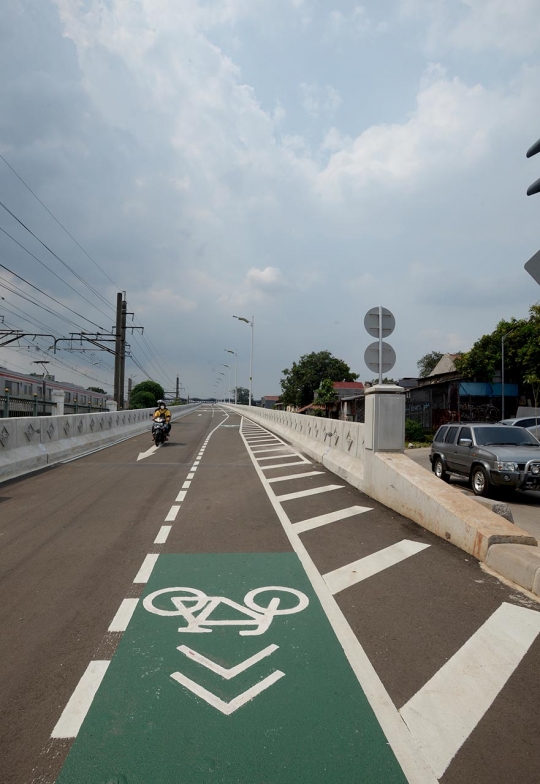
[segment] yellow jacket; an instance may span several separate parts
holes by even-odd
[[[166,408],[162,409],[159,408],[154,412],[153,417],[154,419],[158,417],[165,417],[167,422],[169,422],[171,418],[171,414],[170,410]]]

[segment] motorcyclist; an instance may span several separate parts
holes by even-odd
[[[168,409],[164,400],[157,400],[157,407],[153,415],[153,421],[159,417],[165,418],[167,428],[166,433],[167,440],[171,430],[171,413],[169,409]]]

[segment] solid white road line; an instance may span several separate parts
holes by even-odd
[[[322,474],[325,472],[319,471],[312,471],[310,472],[306,472],[279,477],[267,480],[272,483],[291,480],[300,478],[304,478]]]
[[[283,507],[277,500],[268,481],[253,455],[249,455],[272,505],[295,552],[300,560],[351,666],[407,779],[408,784],[438,784],[438,781],[430,768],[419,752],[417,745],[395,707],[383,684],[344,615],[336,600],[332,595],[299,536],[294,529]]]
[[[136,583],[146,583],[150,576],[159,556],[158,554],[147,554],[133,582]]]
[[[188,491],[182,490],[181,490],[178,495],[176,499],[176,502],[182,503],[185,499],[187,492]]]
[[[425,549],[431,545],[429,545],[409,540],[402,541],[381,550],[323,575],[323,577],[331,592],[335,594],[396,564]]]
[[[165,522],[174,522],[178,513],[180,509],[180,505],[172,505],[165,519]]]
[[[301,461],[283,463],[279,464],[274,464],[270,465],[260,466],[261,470],[268,470],[278,468],[287,468],[290,466],[311,464],[310,461],[304,460],[299,460]],[[255,462],[255,457],[254,460]]]
[[[344,489],[344,486],[334,485],[327,485],[321,487],[295,492],[283,495],[277,496],[277,500],[281,503],[288,500],[293,500],[339,489]]]
[[[83,722],[110,663],[110,660],[99,660],[90,662],[69,700],[51,734],[51,738],[75,738]]]
[[[480,721],[510,677],[540,632],[540,612],[507,603],[503,603],[483,625],[437,673],[401,708],[400,713],[437,776],[441,777],[459,749]]]
[[[191,485],[191,481],[185,481],[182,486],[182,489],[186,490],[189,489],[190,485]]]
[[[372,511],[372,508],[357,506],[354,506],[308,519],[293,524],[294,532],[301,533],[331,523],[357,515],[365,512]],[[268,479],[269,482],[278,481],[274,479]]]
[[[166,541],[171,530],[172,526],[167,526],[163,525],[160,529],[154,541],[154,544],[164,544]]]
[[[125,598],[122,602],[108,629],[109,632],[124,632],[128,625],[139,600],[136,598]]]
[[[259,457],[255,458],[256,460],[260,462],[261,461],[278,459],[292,457],[296,457],[300,456],[296,453],[292,452],[291,453],[283,454],[273,454],[266,457]]]

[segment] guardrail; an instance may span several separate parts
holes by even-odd
[[[113,444],[125,438],[137,435],[151,428],[150,418],[156,408],[110,412],[79,413],[45,417],[17,417],[6,419],[0,419],[0,482],[17,477],[79,455],[92,449]],[[202,404],[198,403],[182,406],[171,407],[172,420],[174,421],[190,413]]]

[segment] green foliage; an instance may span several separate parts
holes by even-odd
[[[466,377],[488,382],[501,370],[502,349],[501,344],[503,336],[508,335],[505,339],[505,378],[508,382],[519,383],[530,377],[540,375],[540,305],[534,305],[530,307],[529,318],[499,322],[493,333],[481,337],[467,353],[463,354],[455,360],[456,369]]]
[[[237,387],[237,404],[249,405],[249,388]]]
[[[92,391],[97,393],[106,394],[104,390],[100,388],[96,387],[89,387],[88,386],[87,391]]]
[[[130,399],[131,407],[134,408],[139,408],[143,406],[134,406],[133,403],[134,396],[138,396],[138,394],[143,392],[148,393],[152,396],[152,402],[151,402],[143,407],[148,407],[157,405],[157,399],[164,399],[165,393],[164,388],[156,382],[149,380],[138,383],[133,387]]]
[[[142,390],[135,393],[132,393],[130,399],[130,408],[135,409],[150,408],[156,406],[154,395],[148,391]]]
[[[443,353],[437,351],[433,351],[425,355],[417,362],[417,366],[419,370],[419,377],[424,378],[430,375],[430,374],[443,356]]]
[[[300,407],[307,405],[313,401],[316,390],[320,387],[322,381],[326,379],[333,381],[355,381],[359,375],[352,373],[350,367],[343,361],[335,357],[328,351],[321,351],[303,355],[298,362],[294,362],[291,368],[282,370],[284,376],[281,380],[282,394],[280,400],[285,406],[290,405]]]
[[[315,402],[322,405],[334,402],[338,400],[338,396],[333,386],[333,381],[327,377],[321,383],[316,393]]]
[[[411,442],[418,442],[424,440],[424,432],[422,427],[419,423],[415,421],[410,419],[406,419],[405,424],[405,440]]]

